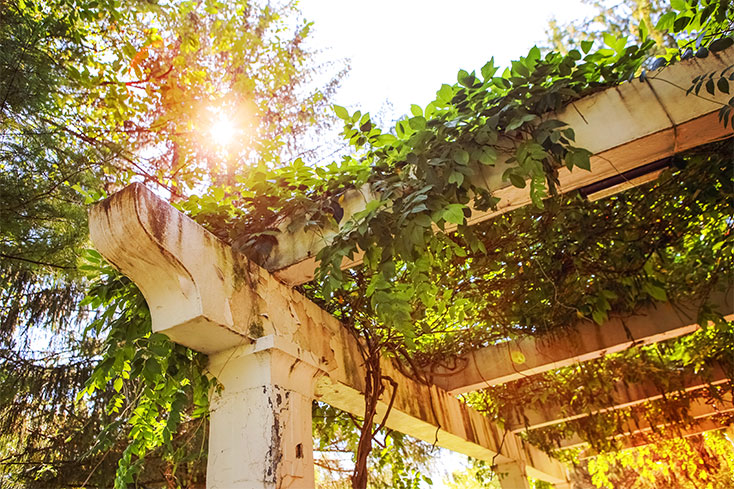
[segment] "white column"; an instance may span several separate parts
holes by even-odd
[[[530,489],[530,484],[527,476],[525,463],[520,462],[508,462],[510,463],[498,464],[494,471],[498,475],[501,489]]]
[[[212,394],[207,475],[207,489],[314,489],[313,447],[311,409],[316,372],[315,368],[277,349],[257,351],[252,345],[222,352],[210,357],[210,371],[224,387]]]

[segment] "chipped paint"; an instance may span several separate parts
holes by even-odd
[[[148,190],[133,187],[114,196],[116,204],[92,216],[93,237],[101,253],[120,262],[121,270],[140,286],[155,313],[154,327],[180,343],[210,354],[210,369],[225,388],[212,399],[210,454],[211,489],[230,487],[271,487],[274,479],[282,489],[308,487],[308,474],[312,472],[310,447],[310,403],[314,396],[357,415],[362,414],[365,376],[357,341],[335,318],[229,248],[173,208],[160,205]],[[399,385],[387,426],[417,438],[485,460],[511,460],[501,429],[442,390],[419,383],[405,375],[385,358],[380,365],[385,375],[394,379]],[[563,478],[563,466],[537,452],[536,476],[552,482]],[[242,485],[238,480],[249,480],[255,473],[272,478],[254,485]],[[378,406],[378,419],[382,419],[387,408],[384,397]],[[261,469],[254,471],[239,466],[245,462]],[[302,444],[303,458],[296,457],[298,443]]]

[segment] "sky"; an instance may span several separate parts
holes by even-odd
[[[578,0],[514,0],[506,1],[484,0],[374,0],[367,2],[328,0],[300,0],[299,5],[305,18],[314,23],[311,33],[311,46],[321,51],[320,62],[348,59],[351,68],[333,102],[353,110],[368,111],[386,124],[409,112],[411,104],[425,105],[434,99],[435,93],[443,83],[455,84],[458,69],[478,70],[494,55],[496,66],[506,67],[510,61],[526,54],[533,45],[544,43],[549,20],[554,17],[561,22],[587,17],[591,11]],[[435,461],[438,474],[460,470],[466,458],[442,449]],[[434,477],[434,489],[447,488],[439,478]]]
[[[533,45],[544,43],[549,19],[555,17],[561,22],[584,17],[591,11],[578,0],[514,0],[508,1],[482,0],[374,0],[367,2],[328,0],[300,0],[299,5],[306,19],[314,23],[311,35],[311,46],[322,51],[321,56],[324,60],[350,59],[351,70],[333,101],[339,105],[376,114],[382,110],[387,121],[408,113],[412,103],[424,106],[434,99],[435,93],[443,83],[455,84],[458,69],[478,70],[494,55],[496,65],[504,67],[513,59],[526,54]]]

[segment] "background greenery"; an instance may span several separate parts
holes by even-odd
[[[325,87],[308,83],[316,69],[302,43],[310,30],[291,3],[61,1],[40,3],[0,1],[0,6],[0,223],[0,347],[1,483],[37,487],[95,485],[192,487],[203,484],[208,390],[204,357],[150,332],[150,315],[139,291],[88,247],[84,206],[133,180],[152,185],[213,232],[257,261],[267,255],[278,237],[272,226],[275,215],[298,217],[313,225],[334,224],[342,193],[369,182],[382,196],[343,227],[333,245],[322,250],[318,280],[300,288],[364,340],[369,380],[379,387],[384,381],[375,358],[388,354],[421,381],[416,365],[429,366],[452,355],[519,335],[553,334],[581,319],[603,322],[610,313],[625,313],[655,301],[701,299],[732,282],[732,146],[729,140],[677,156],[658,181],[593,203],[576,194],[554,195],[557,168],[589,169],[589,152],[574,145],[572,130],[555,120],[540,122],[541,115],[570,101],[688,57],[704,57],[730,46],[732,11],[727,1],[624,2],[612,10],[599,3],[597,19],[567,26],[550,25],[550,50],[533,49],[502,72],[490,61],[477,74],[460,70],[455,84],[444,84],[427,107],[415,107],[391,129],[379,128],[370,115],[334,107],[352,153],[332,163],[312,166],[304,162],[305,141],[332,120],[325,110],[341,72],[332,72]],[[597,409],[615,380],[655,379],[663,392],[676,392],[675,371],[689,369],[706,373],[716,362],[732,373],[732,325],[704,307],[698,321],[714,324],[694,335],[475,393],[466,400],[501,423],[512,405],[532,406],[552,400]],[[673,430],[688,422],[684,403],[665,402],[527,434],[530,440],[553,452],[560,436],[575,432],[606,454],[578,467],[579,478],[598,485],[648,487],[705,483],[720,488],[732,483],[731,446],[716,434],[688,443],[664,442],[630,456],[606,440],[609,434],[631,419],[676,420]],[[356,451],[354,462],[335,470],[334,459],[322,458],[329,484],[363,487],[368,483],[383,487],[417,487],[430,465],[430,448],[393,433],[375,432],[369,417],[359,430],[348,416],[326,406],[314,405],[314,431],[319,449]],[[516,160],[504,179],[529,191],[535,204],[477,226],[465,226],[470,195],[481,210],[492,207],[497,199],[471,182],[477,167],[494,165],[499,151],[511,152]],[[237,153],[226,152],[202,138],[216,115],[208,106],[252,122]],[[728,77],[721,72],[694,86],[691,95],[729,91]],[[363,267],[342,272],[338,264],[359,247],[366,252]],[[492,469],[478,463],[461,479],[492,483]],[[432,226],[458,225],[457,232],[434,234]],[[731,110],[723,106],[722,117],[728,124]],[[560,457],[578,463],[574,452]]]

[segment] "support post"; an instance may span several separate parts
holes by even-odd
[[[314,489],[314,476],[311,410],[316,372],[315,368],[275,348],[261,349],[257,344],[234,348],[211,356],[209,369],[223,387],[213,393],[211,404],[207,489]]]
[[[501,489],[530,489],[530,484],[527,475],[526,468],[526,464],[522,462],[508,462],[510,463],[498,464],[495,469],[495,474],[498,474]]]
[[[311,417],[311,400],[316,396],[335,407],[359,415],[363,413],[364,371],[357,339],[332,315],[273,277],[164,202],[140,184],[135,184],[95,206],[90,213],[90,235],[102,254],[139,286],[150,307],[153,331],[167,334],[173,341],[209,355],[211,371],[225,389],[212,393],[208,489],[237,488],[299,489],[313,487]],[[386,426],[417,438],[485,460],[496,460],[500,463],[521,459],[532,476],[552,483],[565,480],[563,466],[536,448],[526,444],[440,388],[420,383],[404,375],[388,358],[381,358],[381,368],[397,381],[398,387]],[[377,406],[382,416],[389,407],[384,399]],[[315,382],[318,374],[325,382]]]

